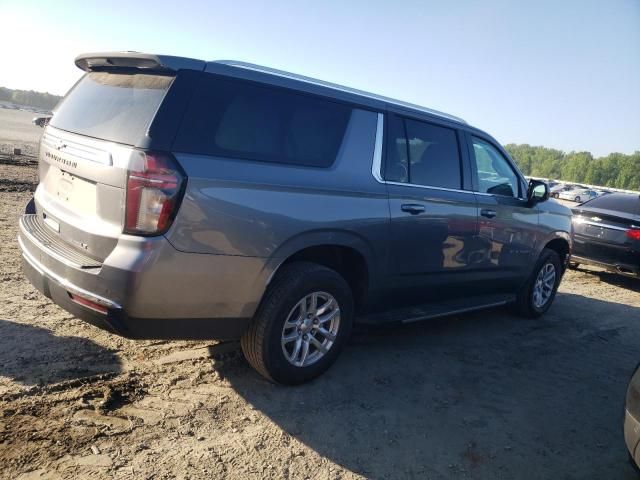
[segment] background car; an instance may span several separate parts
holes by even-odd
[[[597,193],[595,190],[585,189],[574,189],[576,190],[571,190],[560,192],[558,198],[562,199],[569,200],[579,203],[595,198],[599,195]]]
[[[45,127],[49,122],[51,118],[50,116],[42,116],[38,117],[34,117],[32,121],[32,125],[33,124],[40,127]]]
[[[581,263],[594,264],[618,273],[636,276],[640,275],[640,198],[639,194],[611,193],[587,202],[573,209],[573,248],[570,266],[575,267]]]
[[[558,198],[560,193],[571,190],[573,190],[576,188],[575,185],[569,184],[559,183],[550,188],[550,196],[554,198]]]

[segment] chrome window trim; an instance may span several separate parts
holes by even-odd
[[[384,184],[386,182],[381,178],[381,173],[383,145],[384,119],[384,113],[377,113],[377,122],[375,140],[373,159],[372,168],[372,174],[375,179],[380,183]]]
[[[479,192],[471,190],[457,189],[408,183],[389,181],[383,180],[381,173],[383,149],[384,123],[384,113],[378,113],[376,129],[374,150],[372,164],[372,176],[379,184],[389,185],[404,186],[443,191],[472,194],[486,196],[496,197],[513,198],[524,201],[525,199],[518,197],[507,197],[494,194]]]
[[[494,194],[484,192],[474,191],[473,193],[477,194],[475,195],[488,196],[498,198],[511,198],[522,201],[526,201],[527,199],[522,197],[510,196]]]
[[[379,101],[397,106],[411,109],[461,123],[466,125],[467,123],[464,119],[447,113],[414,104],[375,94],[353,88],[340,85],[293,73],[249,63],[245,62],[230,60],[217,60],[210,63],[225,65],[259,72],[312,84],[344,92]]]
[[[477,193],[470,190],[455,189],[442,187],[431,186],[407,183],[388,181],[384,181],[383,183],[390,185],[414,187],[424,189],[443,191],[456,192],[461,193],[474,194]]]

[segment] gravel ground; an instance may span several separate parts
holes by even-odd
[[[640,358],[640,282],[589,269],[567,273],[551,311],[540,320],[522,320],[501,308],[406,326],[358,330],[334,367],[322,377],[308,385],[292,388],[272,385],[253,372],[241,356],[237,343],[131,341],[111,335],[77,320],[44,298],[22,277],[16,223],[37,179],[34,165],[0,164],[0,478],[23,479],[90,478],[155,479],[246,478],[345,479],[357,478],[498,479],[637,479],[627,460],[621,425],[626,381]]]

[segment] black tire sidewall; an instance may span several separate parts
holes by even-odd
[[[348,285],[340,275],[327,268],[320,268],[294,281],[287,285],[286,294],[272,302],[264,313],[270,316],[265,332],[263,358],[266,367],[271,377],[277,382],[287,384],[298,384],[312,379],[318,376],[328,369],[335,361],[350,334],[353,314],[353,299]],[[293,365],[286,359],[282,350],[281,341],[282,330],[287,317],[296,304],[307,295],[318,290],[331,294],[337,301],[340,309],[340,325],[336,340],[328,352],[316,362],[306,367],[297,367]]]

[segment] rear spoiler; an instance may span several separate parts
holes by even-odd
[[[205,61],[189,58],[173,56],[147,54],[136,52],[125,51],[123,52],[112,52],[90,53],[82,54],[76,57],[75,62],[76,66],[85,71],[100,71],[116,69],[136,69],[148,71],[168,72],[186,69],[191,70],[203,71],[207,65]]]

